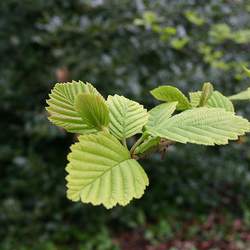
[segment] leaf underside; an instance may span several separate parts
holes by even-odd
[[[220,145],[227,144],[229,140],[236,140],[239,136],[244,134],[250,131],[250,126],[247,120],[235,115],[231,112],[228,112],[223,109],[219,108],[210,108],[202,107],[185,111],[181,113],[176,115],[165,121],[159,126],[153,129],[149,129],[148,131],[152,136],[157,136],[182,143],[192,143],[206,145],[213,145],[217,144]]]
[[[147,175],[137,161],[131,158],[128,150],[113,136],[104,132],[99,132],[98,134],[82,135],[79,138],[79,142],[75,143],[71,148],[71,152],[68,156],[69,163],[66,168],[68,174],[66,178],[67,180],[67,197],[73,201],[78,201],[80,200],[85,203],[91,203],[94,205],[98,205],[102,204],[107,208],[111,208],[118,204],[124,206],[128,204],[133,198],[140,198],[143,194],[146,187],[149,183]]]
[[[233,95],[228,98],[231,100],[250,100],[250,86],[248,89],[237,94]]]
[[[96,132],[96,130],[90,127],[84,123],[79,113],[76,111],[74,106],[75,102],[76,96],[81,93],[86,93],[93,94],[101,96],[99,92],[89,83],[84,83],[80,81],[76,82],[77,81],[73,81],[68,83],[57,83],[54,87],[49,95],[50,99],[46,101],[48,105],[46,108],[50,116],[48,118],[52,123],[65,129],[69,132],[76,133],[89,133]]]
[[[108,96],[107,102],[109,109],[110,113],[110,130],[113,135],[120,139],[128,138],[142,131],[142,127],[146,124],[148,119],[148,115],[147,110],[143,108],[143,106],[136,102],[128,99],[122,96],[116,95],[112,96]]]
[[[227,111],[234,112],[234,107],[232,103],[229,99],[229,98],[223,95],[218,91],[214,91],[211,96],[208,100],[206,105],[205,105],[206,107],[221,108],[225,109]],[[201,91],[196,91],[198,92],[193,92],[189,93],[192,107],[197,107],[199,104],[201,96]]]
[[[190,105],[189,101],[185,95],[177,88],[172,86],[166,85],[165,86],[161,86],[154,89],[150,92],[157,100],[168,102],[178,102],[177,106],[177,110],[185,110],[191,108],[191,103]]]

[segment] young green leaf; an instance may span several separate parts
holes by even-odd
[[[84,87],[84,93],[96,95],[104,99],[103,97],[97,90],[93,85],[88,82],[87,81]]]
[[[200,103],[201,91],[196,91],[194,92],[189,92],[189,96],[191,105],[193,108],[198,107],[199,103]]]
[[[145,125],[145,129],[144,133],[147,134],[147,129],[152,129],[152,130],[158,126],[161,126],[161,122],[162,123],[166,120],[171,117],[175,110],[177,105],[177,102],[171,102],[169,103],[164,103],[159,105],[155,107],[149,111],[149,118],[147,124]],[[139,155],[145,153],[145,152],[155,148],[159,143],[160,141],[160,137],[149,136],[143,143],[136,147],[135,151],[134,152],[135,155]]]
[[[234,115],[232,112],[228,112],[223,109],[219,108],[210,108],[202,107],[185,111],[172,117],[164,122],[159,126],[153,129],[148,129],[148,133],[149,133],[153,136],[157,136],[182,143],[187,143],[187,142],[206,145],[212,145],[219,144],[217,145],[227,144],[229,140],[235,140],[241,135],[245,133],[250,131],[250,123],[245,119],[239,116]]]
[[[166,86],[161,86],[154,89],[150,92],[157,100],[169,102],[178,102],[177,109],[178,110],[185,110],[191,108],[191,105],[188,100],[186,96],[178,89],[176,87],[165,85]]]
[[[96,130],[90,127],[84,123],[79,114],[75,109],[74,105],[76,97],[79,93],[92,93],[101,96],[99,92],[89,83],[86,84],[80,81],[79,82],[74,81],[67,83],[57,83],[54,87],[49,95],[50,99],[46,101],[48,105],[46,108],[50,116],[48,118],[51,122],[58,126],[62,127],[69,132],[76,133],[89,133],[96,132]]]
[[[133,153],[135,154],[133,155],[140,155],[151,150],[152,149],[156,148],[159,145],[160,141],[160,137],[157,137],[149,136],[145,141],[135,148],[135,149]]]
[[[153,129],[158,126],[161,126],[161,122],[162,123],[171,117],[175,110],[177,105],[177,102],[169,102],[171,103],[167,103],[161,104],[155,107],[149,111],[149,118],[147,123],[145,127],[147,131],[148,127],[149,128]]]
[[[109,107],[110,113],[110,130],[113,135],[120,139],[128,138],[136,134],[141,132],[143,126],[147,123],[148,119],[148,115],[147,110],[143,108],[143,106],[136,102],[128,99],[122,96],[115,95],[113,96],[108,96],[107,103]]]
[[[250,77],[250,69],[246,68],[248,67],[243,66],[243,69],[247,77]]]
[[[226,110],[227,111],[234,112],[234,107],[232,103],[229,99],[229,98],[223,95],[218,91],[214,91],[208,100],[205,106],[215,108],[222,108]],[[201,96],[201,91],[196,91],[198,92],[191,92],[189,93],[191,102],[191,104],[193,107],[197,107],[199,105]]]
[[[109,111],[108,107],[105,102],[105,101],[101,96],[92,94],[81,93],[76,97],[75,104],[75,108],[76,110],[80,115],[84,123],[88,125],[90,127],[92,127],[98,130],[102,130],[104,127],[108,127],[109,123]]]
[[[225,109],[227,111],[234,112],[234,106],[232,102],[225,96],[218,91],[214,91],[210,98],[209,99],[207,103],[208,105],[208,107],[221,108]]]
[[[248,89],[237,94],[230,96],[229,99],[234,101],[235,100],[250,100],[250,86]]]
[[[68,183],[67,197],[73,201],[77,201],[81,200],[84,203],[91,203],[94,205],[98,205],[102,204],[107,208],[111,208],[117,204],[124,206],[128,204],[133,198],[140,198],[143,194],[146,187],[149,183],[148,178],[143,169],[136,160],[131,159],[129,151],[112,135],[104,132],[99,132],[98,134],[85,135],[79,136],[79,142],[75,143],[71,148],[71,152],[68,156],[69,163],[66,168],[68,175],[66,178]]]
[[[209,99],[213,93],[213,85],[211,83],[207,82],[203,84],[203,86],[200,99],[199,103],[199,107],[205,106],[207,103]]]

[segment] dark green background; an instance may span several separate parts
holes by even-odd
[[[217,89],[229,95],[249,87],[249,80],[242,76],[240,63],[250,64],[250,42],[239,43],[229,40],[217,43],[212,40],[208,32],[214,25],[224,23],[230,26],[233,32],[250,29],[250,4],[247,0],[229,1],[216,0],[202,1],[189,0],[167,1],[121,1],[49,0],[0,0],[0,130],[0,249],[6,250],[21,249],[39,249],[43,250],[68,249],[72,246],[79,247],[73,249],[95,249],[102,250],[115,249],[110,239],[111,235],[134,228],[142,227],[148,223],[157,223],[162,220],[175,217],[180,219],[205,215],[216,209],[239,217],[250,209],[250,177],[249,164],[250,160],[249,139],[244,137],[244,143],[231,142],[229,146],[215,147],[207,147],[192,145],[177,145],[171,148],[165,160],[161,161],[158,155],[142,162],[149,176],[150,184],[141,200],[134,201],[126,207],[117,207],[111,210],[73,202],[66,199],[65,174],[66,156],[74,137],[48,123],[44,107],[49,91],[58,80],[57,73],[66,68],[69,73],[68,80],[79,80],[92,82],[104,96],[117,93],[133,99],[149,108],[156,103],[149,94],[149,90],[161,84],[170,84],[176,86],[186,93],[200,88],[204,81],[211,81]],[[178,38],[189,37],[189,43],[181,49],[174,48],[149,27],[134,25],[134,19],[142,18],[144,11],[151,11],[161,18],[158,25],[176,27]],[[222,69],[206,61],[198,49],[200,43],[210,46],[215,51],[221,51],[223,63],[230,65],[230,69]],[[206,24],[198,26],[187,20],[184,13],[188,10],[194,11],[204,18]],[[237,104],[237,110],[246,117],[250,119],[250,104]]]

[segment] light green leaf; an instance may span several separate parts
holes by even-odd
[[[110,113],[110,132],[114,135],[119,139],[128,138],[136,134],[141,132],[143,126],[147,123],[148,117],[147,110],[143,108],[143,106],[136,102],[128,99],[122,96],[116,95],[112,96],[108,96],[107,103],[109,107]]]
[[[225,96],[218,91],[214,91],[212,95],[209,99],[207,103],[208,105],[208,107],[221,108],[225,109],[227,111],[234,112],[234,107],[231,101]]]
[[[190,101],[192,107],[198,107],[199,103],[200,103],[201,91],[197,91],[195,92],[191,92],[189,93]]]
[[[203,84],[203,86],[200,99],[199,106],[200,107],[205,106],[207,103],[209,99],[213,93],[213,85],[211,83],[207,82]]]
[[[147,129],[152,129],[153,131],[155,127],[161,126],[162,123],[171,117],[175,110],[177,105],[177,102],[172,102],[168,103],[164,103],[159,105],[155,107],[149,111],[149,118],[147,124],[146,124],[144,133],[147,134]],[[136,147],[134,154],[138,154],[136,155],[142,154],[147,151],[151,149],[153,149],[158,145],[160,141],[160,137],[155,137],[149,136],[143,143]]]
[[[149,118],[147,123],[145,127],[146,129],[151,128],[153,129],[154,128],[158,126],[161,126],[161,123],[171,117],[175,110],[177,105],[177,102],[171,102],[169,103],[164,103],[159,105],[155,107],[149,111]]]
[[[204,106],[215,108],[222,108],[226,110],[227,111],[234,112],[234,107],[232,103],[229,99],[229,98],[223,95],[218,91],[214,91],[213,93],[208,100],[206,105]],[[199,105],[201,96],[201,91],[196,91],[198,92],[193,92],[189,93],[191,102],[191,104],[193,107],[197,107]]]
[[[186,96],[178,89],[172,86],[164,85],[166,86],[161,86],[154,89],[150,92],[157,100],[169,102],[178,102],[177,109],[178,110],[183,110],[191,108],[191,105],[188,100]]]
[[[87,82],[86,83],[84,87],[84,93],[93,94],[98,96],[104,99],[103,97],[91,83]]]
[[[108,107],[105,102],[105,101],[101,96],[92,94],[81,93],[76,97],[75,104],[75,108],[78,113],[79,113],[84,123],[86,124],[90,127],[92,127],[98,130],[102,130],[104,127],[108,127],[109,123],[109,111]]]
[[[233,95],[228,98],[231,100],[250,100],[250,88],[248,88],[248,89],[237,94]]]
[[[113,136],[104,132],[100,132],[97,134],[85,135],[79,136],[79,142],[75,143],[71,148],[71,152],[68,156],[69,163],[66,168],[68,174],[66,178],[67,180],[67,196],[70,200],[75,201],[81,200],[84,203],[91,203],[94,205],[98,205],[102,204],[107,208],[111,208],[118,204],[124,206],[128,204],[133,198],[140,198],[143,194],[146,187],[149,183],[148,178],[143,169],[136,160],[131,159],[129,151]]]
[[[96,132],[96,130],[90,127],[84,123],[79,114],[75,109],[74,105],[76,96],[80,93],[90,93],[95,94],[101,96],[99,92],[89,83],[86,84],[80,81],[79,82],[73,81],[68,83],[57,83],[54,87],[49,95],[50,99],[46,101],[48,105],[46,108],[50,116],[48,118],[51,122],[58,126],[62,127],[69,132],[76,133],[89,133]]]
[[[156,148],[159,145],[160,141],[160,137],[157,137],[149,136],[143,143],[136,147],[136,148],[134,152],[135,155],[139,155],[151,150],[152,149]]]
[[[189,22],[194,24],[198,26],[202,26],[205,22],[205,19],[201,16],[200,16],[198,12],[192,10],[188,10],[184,12],[185,17],[186,17]]]
[[[228,112],[223,109],[219,108],[210,108],[202,107],[185,111],[172,117],[164,122],[158,127],[153,129],[149,129],[148,132],[153,136],[157,136],[182,143],[187,143],[187,142],[206,145],[212,145],[219,144],[217,145],[227,144],[229,140],[235,140],[241,135],[245,133],[250,131],[250,124],[247,120],[235,115],[231,112]]]
[[[247,77],[250,77],[250,69],[246,68],[248,67],[243,66],[243,69]]]
[[[170,43],[173,48],[177,50],[180,50],[186,46],[190,40],[188,37],[184,37],[182,38],[173,38]]]

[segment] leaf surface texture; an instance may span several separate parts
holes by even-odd
[[[177,110],[185,110],[191,108],[191,103],[190,105],[189,101],[185,95],[177,88],[172,86],[166,85],[165,86],[161,86],[154,89],[150,92],[157,100],[168,102],[178,102],[177,106]]]
[[[51,98],[47,102],[48,106],[46,109],[50,116],[47,118],[54,124],[63,128],[69,132],[76,133],[89,133],[96,132],[96,130],[84,123],[79,113],[75,109],[75,100],[78,94],[83,93],[89,93],[101,96],[99,92],[89,83],[86,83],[73,81],[66,83],[57,83],[52,90],[49,96]]]
[[[74,201],[78,201],[80,200],[85,203],[91,203],[94,205],[98,205],[102,204],[107,208],[111,208],[117,204],[124,206],[128,204],[133,198],[140,198],[143,194],[146,187],[149,183],[148,178],[143,169],[137,161],[133,159],[131,159],[129,151],[112,135],[104,132],[100,132],[96,134],[86,135],[81,135],[78,142],[71,147],[71,152],[68,156],[69,163],[66,168],[68,175],[66,178],[68,187],[67,194],[68,198]]]
[[[211,96],[208,100],[206,106],[206,107],[221,108],[225,109],[227,111],[234,112],[234,107],[232,103],[229,98],[225,96],[218,91],[214,91]],[[198,92],[193,92],[189,93],[190,95],[191,104],[193,107],[197,107],[199,104],[201,96],[201,91],[196,91]]]
[[[237,94],[233,95],[228,98],[231,100],[250,100],[250,86],[248,89]]]
[[[94,129],[102,130],[103,127],[108,127],[109,123],[109,110],[107,105],[106,104],[104,99],[100,96],[92,94],[81,93],[76,97],[75,106],[76,111],[79,113],[84,123],[91,127],[96,128]]]
[[[108,96],[107,103],[109,107],[110,113],[110,132],[114,135],[119,139],[128,138],[142,131],[143,126],[147,123],[148,119],[148,115],[147,111],[143,106],[136,102],[128,99],[122,96],[116,95],[112,96]]]
[[[173,116],[164,122],[156,128],[147,130],[152,136],[157,136],[182,143],[191,143],[207,145],[213,145],[217,144],[220,145],[227,144],[229,140],[236,140],[239,136],[244,134],[250,130],[249,122],[245,119],[239,116],[234,115],[232,112],[228,112],[220,108],[212,108],[202,107],[185,111],[179,114]]]

